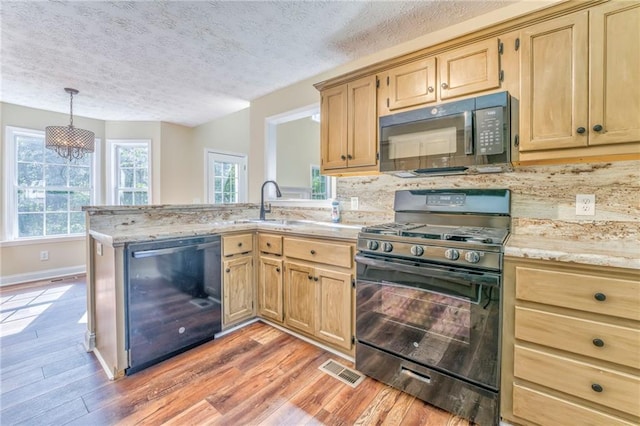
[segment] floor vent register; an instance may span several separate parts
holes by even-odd
[[[360,384],[364,379],[364,375],[354,370],[348,368],[333,360],[329,360],[323,364],[319,368],[320,370],[333,377],[354,388]]]

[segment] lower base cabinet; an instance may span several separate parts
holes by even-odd
[[[514,424],[534,425],[640,425],[640,280],[636,271],[617,268],[578,266],[557,262],[525,259],[505,258],[504,287],[503,356],[501,413],[504,420]]]
[[[223,252],[222,269],[223,315],[222,320],[223,328],[227,328],[240,322],[255,317],[254,294],[253,239],[253,234],[242,234],[238,235],[223,236],[222,241]]]

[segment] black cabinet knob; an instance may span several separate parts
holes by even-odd
[[[603,387],[600,385],[596,383],[595,383],[591,385],[592,390],[599,393],[603,391]]]
[[[595,295],[594,293],[594,297],[597,301],[601,301],[601,302],[606,300],[606,295],[602,293],[596,293]]]
[[[314,281],[318,281],[318,277],[314,277],[314,279],[313,277]]]
[[[280,272],[280,268],[278,266],[276,269],[276,272],[280,273],[278,272]]]
[[[578,134],[582,134],[586,132],[586,129],[583,127],[578,127],[576,130],[576,131]]]
[[[348,156],[347,154],[347,158],[351,160],[352,158],[353,160],[353,156],[349,154]]]
[[[238,245],[238,247],[242,247],[242,242],[239,242]]]
[[[224,271],[227,273],[231,272],[230,271],[230,268],[228,268]]]
[[[599,124],[597,124],[593,126],[593,130],[597,132],[599,132],[603,130],[603,126]]]
[[[313,256],[314,254],[315,256],[316,252],[315,250],[311,250],[310,252]]]
[[[591,342],[597,347],[603,347],[604,345],[604,341],[602,339],[596,338]]]
[[[313,279],[312,275],[308,275],[308,279],[310,280]]]
[[[269,242],[267,242],[266,245],[267,247],[271,247],[271,243]]]
[[[344,160],[346,160],[346,156],[345,155],[341,155],[341,159]]]

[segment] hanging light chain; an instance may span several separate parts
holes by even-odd
[[[69,91],[70,95],[70,127],[73,127],[73,91]]]

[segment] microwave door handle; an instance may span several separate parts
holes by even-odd
[[[463,113],[464,117],[464,135],[465,155],[473,155],[473,137],[472,130],[473,132],[472,123],[472,115],[470,111],[466,111]]]

